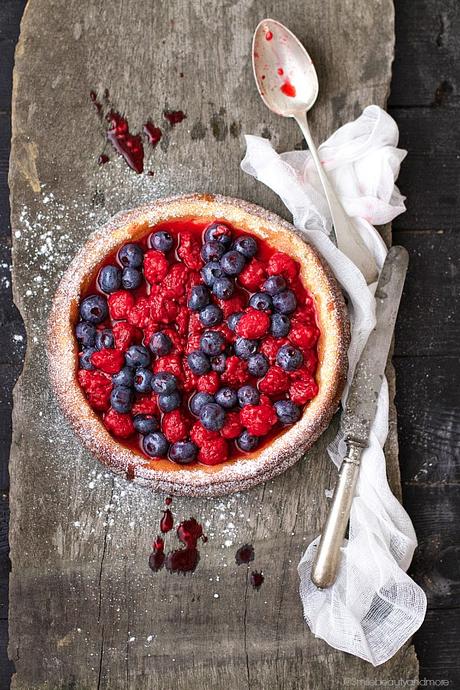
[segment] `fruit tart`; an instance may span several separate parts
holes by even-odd
[[[191,195],[157,201],[118,215],[91,236],[65,273],[55,295],[50,316],[48,349],[51,380],[62,409],[85,446],[106,466],[130,480],[171,494],[212,496],[245,489],[280,474],[299,459],[325,429],[338,406],[346,377],[349,325],[343,296],[327,265],[290,224],[270,212],[240,200],[210,195]]]

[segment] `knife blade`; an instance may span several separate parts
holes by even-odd
[[[408,263],[408,252],[402,247],[394,246],[389,250],[380,275],[375,295],[376,301],[376,324],[364,348],[355,372],[340,426],[347,445],[347,452],[340,468],[338,481],[312,567],[311,578],[316,587],[323,588],[331,586],[336,579],[340,561],[340,552],[348,522],[359,471],[361,455],[368,442],[370,430],[376,414],[378,399],[390,348]]]

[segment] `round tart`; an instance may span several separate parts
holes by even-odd
[[[94,233],[66,270],[55,296],[50,316],[48,349],[51,379],[62,409],[86,447],[106,466],[138,484],[175,495],[214,496],[246,489],[279,474],[295,463],[324,431],[339,403],[346,377],[349,324],[343,296],[329,268],[289,223],[270,212],[241,200],[209,195],[192,195],[160,200],[118,215]]]

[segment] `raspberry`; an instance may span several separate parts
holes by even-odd
[[[149,320],[143,328],[143,341],[148,348],[150,341],[153,334],[161,330],[162,330],[161,325],[157,321]]]
[[[134,426],[130,414],[125,414],[117,412],[112,408],[104,414],[103,419],[104,424],[109,431],[115,436],[122,438],[129,438],[135,431]]]
[[[164,290],[168,292],[171,297],[179,297],[185,294],[185,291],[188,274],[188,268],[182,264],[174,264],[169,270],[162,284]]]
[[[189,318],[189,333],[201,333],[204,329],[204,327],[199,317],[199,314],[195,313],[190,313]]]
[[[144,275],[147,281],[152,284],[159,283],[164,279],[168,272],[168,262],[165,256],[162,252],[154,250],[149,250],[144,255]]]
[[[115,347],[123,352],[127,350],[129,346],[135,343],[140,343],[142,339],[142,331],[130,324],[124,321],[121,321],[114,323],[112,328],[115,341]]]
[[[247,303],[247,299],[241,294],[236,294],[227,300],[217,300],[219,306],[222,310],[226,320],[231,314],[243,311]]]
[[[160,293],[149,297],[152,318],[157,321],[163,323],[170,323],[174,322],[178,314],[179,308],[175,301],[172,299],[164,296],[164,295]]]
[[[277,422],[277,416],[272,406],[264,404],[262,405],[258,405],[247,405],[240,411],[240,417],[242,424],[246,427],[250,434],[257,436],[265,436]]]
[[[265,338],[262,342],[260,346],[260,352],[265,355],[271,364],[274,364],[276,357],[277,353],[281,346],[289,343],[289,340],[286,338],[276,338],[270,335]]]
[[[188,295],[189,290],[190,292],[191,287],[201,284],[202,282],[201,276],[199,272],[193,270],[189,270],[187,279],[186,283],[187,293],[187,297]]]
[[[190,433],[190,438],[199,448],[205,444],[218,439],[219,437],[219,432],[206,430],[202,425],[198,420],[193,426]]]
[[[270,316],[264,312],[259,311],[251,307],[250,306],[244,315],[239,320],[235,330],[238,336],[240,336],[251,339],[256,339],[260,338],[267,333],[270,325]]]
[[[188,337],[187,343],[185,349],[185,354],[189,354],[195,350],[200,350],[201,333],[197,332],[190,335]]]
[[[129,323],[135,326],[142,328],[147,324],[151,316],[151,312],[149,300],[147,298],[143,297],[137,300],[137,301],[131,309],[128,314],[128,319]]]
[[[173,353],[175,352],[182,353],[184,350],[184,345],[182,339],[178,333],[178,332],[170,328],[162,329],[162,331],[165,335],[169,337],[173,345]]]
[[[190,314],[189,310],[185,307],[181,307],[178,311],[177,317],[176,318],[176,322],[178,333],[183,336],[186,334],[189,326],[189,320]]]
[[[200,253],[201,248],[200,245],[191,233],[184,232],[186,233],[180,233],[179,238],[179,247],[177,251],[178,255],[189,269],[199,270],[203,265]]]
[[[257,291],[265,280],[266,276],[266,271],[265,264],[258,260],[253,258],[247,265],[240,274],[238,278],[241,285],[242,285],[248,290],[252,292]]]
[[[110,318],[113,320],[126,319],[130,311],[134,305],[134,297],[132,293],[125,291],[118,291],[108,296],[108,305]]]
[[[200,448],[198,456],[198,461],[206,465],[215,465],[224,462],[228,459],[228,445],[224,438],[218,438],[206,443]]]
[[[227,439],[233,439],[239,436],[243,429],[238,412],[227,412],[224,425],[220,432],[223,437]]]
[[[289,394],[292,401],[297,404],[302,405],[304,404],[316,396],[318,392],[318,386],[314,378],[310,376],[309,378],[305,378],[294,381],[289,388]]]
[[[132,408],[132,415],[134,416],[138,414],[151,414],[155,415],[159,413],[159,410],[155,394],[151,393],[150,395],[139,396],[138,400],[135,403]]]
[[[266,375],[259,383],[259,389],[264,393],[271,396],[278,395],[286,392],[289,387],[289,379],[287,373],[280,367],[276,365],[270,367]]]
[[[228,385],[238,387],[240,386],[248,380],[249,376],[247,369],[247,362],[238,358],[237,356],[229,356],[226,361],[226,367],[225,371],[221,376],[222,382]]]
[[[319,336],[319,329],[315,326],[310,326],[300,323],[296,323],[290,327],[291,329],[288,336],[290,342],[303,350],[308,350],[312,348],[316,342]]]
[[[197,389],[198,380],[198,376],[193,373],[188,364],[186,356],[182,361],[182,366],[184,374],[183,387],[186,392],[190,392]]]
[[[90,359],[92,363],[95,367],[108,374],[113,374],[118,373],[124,364],[124,355],[120,350],[112,349],[104,349],[94,352]]]
[[[94,409],[104,411],[108,409],[110,405],[110,396],[112,388],[112,383],[110,378],[101,372],[94,370],[90,371],[86,370],[79,370],[77,376],[78,380],[88,399],[90,406]]]
[[[162,430],[167,439],[170,443],[174,443],[178,441],[182,441],[187,439],[190,425],[190,422],[179,409],[168,413],[165,413],[162,419]]]
[[[293,258],[282,252],[275,252],[270,259],[267,266],[267,273],[270,275],[282,275],[290,283],[295,280],[299,272],[299,265]]]
[[[197,389],[200,392],[206,392],[211,394],[215,394],[219,390],[220,386],[220,382],[219,377],[217,372],[213,371],[201,376],[198,378]]]
[[[154,373],[162,372],[163,371],[171,373],[176,376],[177,380],[181,383],[184,379],[184,375],[181,362],[181,357],[177,354],[170,354],[159,358],[155,362],[153,368]]]

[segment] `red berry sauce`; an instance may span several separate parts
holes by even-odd
[[[289,97],[295,97],[296,95],[296,90],[294,86],[289,80],[290,79],[286,79],[281,86],[280,89],[283,94]]]
[[[237,446],[237,439],[246,433],[254,438],[258,450],[286,429],[292,421],[279,420],[274,405],[279,401],[291,401],[297,407],[298,415],[318,391],[315,375],[317,364],[317,342],[320,332],[317,325],[314,301],[299,279],[299,266],[295,260],[257,237],[257,255],[245,261],[244,269],[233,279],[234,291],[229,299],[219,299],[211,293],[210,302],[222,310],[222,322],[214,326],[203,326],[198,313],[187,306],[192,287],[204,284],[201,272],[204,263],[200,255],[205,231],[212,223],[198,218],[176,220],[153,227],[138,244],[143,251],[142,280],[137,288],[130,290],[121,288],[108,295],[99,289],[98,276],[101,269],[109,265],[122,269],[117,253],[110,255],[96,271],[82,300],[94,294],[108,302],[108,317],[96,326],[97,331],[108,329],[113,335],[115,345],[89,354],[90,370],[80,367],[77,377],[89,404],[119,443],[144,456],[152,467],[164,468],[215,465],[244,456],[249,449]],[[149,388],[147,392],[131,392],[132,398],[127,411],[117,411],[110,406],[114,385],[112,378],[126,366],[125,353],[132,345],[143,345],[150,353],[149,370],[155,374],[166,371],[174,375],[180,397],[179,407],[169,412],[160,412],[158,395]],[[208,430],[190,410],[190,400],[197,391],[213,396],[224,386],[236,391],[247,384],[258,390],[259,402],[225,410],[223,425],[217,430]],[[297,307],[289,315],[291,328],[285,338],[270,335],[271,311],[258,310],[248,304],[252,295],[260,290],[270,276],[281,276],[287,289],[296,296]],[[222,364],[200,376],[193,373],[187,359],[191,352],[200,349],[202,334],[210,330],[222,333],[225,350]],[[144,451],[144,435],[135,431],[134,419],[138,414],[153,417],[169,448],[158,457]],[[241,337],[257,341],[258,352],[264,355],[269,368],[265,375],[257,376],[248,372],[248,363],[235,353],[235,341]],[[174,463],[169,457],[169,450],[183,442],[195,444],[194,458],[188,464]],[[295,370],[284,370],[277,361],[278,352],[284,346],[301,352],[301,363]],[[173,248],[165,253],[150,248],[150,236],[159,230],[166,231],[173,237]],[[160,331],[169,337],[171,352],[162,356],[154,355],[149,348],[152,335]],[[225,234],[230,233],[234,241],[246,234],[219,219],[213,223]],[[234,331],[229,328],[228,319],[235,313],[242,313]],[[171,529],[169,513],[165,510],[164,527]],[[175,571],[174,559],[169,559],[169,567]],[[79,344],[80,355],[84,354],[83,344]]]

